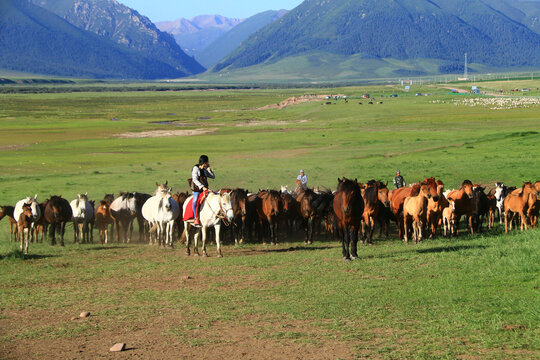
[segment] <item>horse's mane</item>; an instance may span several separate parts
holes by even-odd
[[[429,178],[425,178],[425,180],[419,185],[428,185],[432,186],[437,187],[437,180],[436,182],[435,177],[431,177]]]
[[[469,186],[473,186],[473,184],[470,180],[466,179],[468,180],[464,180],[461,185],[460,189],[461,189],[465,186],[467,185]]]
[[[380,180],[376,182],[379,189],[382,189],[387,188],[387,184],[382,182],[382,180],[381,182]]]

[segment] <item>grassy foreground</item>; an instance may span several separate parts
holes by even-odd
[[[252,245],[224,248],[225,258],[186,258],[182,249],[166,250],[140,245],[72,245],[70,230],[66,248],[31,243],[29,258],[23,259],[8,241],[7,221],[0,222],[0,358],[107,358],[110,345],[125,341],[131,349],[119,357],[160,358],[356,358],[536,358],[540,357],[539,230],[503,235],[500,229],[490,235],[428,241],[420,246],[406,246],[395,240],[380,241],[373,247],[361,247],[359,261],[343,263],[338,243],[318,239],[313,247],[303,248],[298,241],[272,247]],[[212,188],[241,186],[252,190],[293,184],[300,167],[306,170],[311,184],[334,188],[338,176],[391,180],[396,168],[400,168],[409,183],[430,175],[442,179],[448,188],[457,187],[465,178],[488,185],[499,180],[518,187],[525,180],[538,180],[539,106],[498,110],[454,104],[468,95],[452,95],[441,85],[413,89],[408,94],[393,86],[361,88],[120,93],[0,94],[0,204],[5,205],[37,192],[40,201],[55,193],[72,200],[79,192],[88,192],[91,199],[101,200],[103,194],[123,190],[153,192],[155,182],[169,180],[174,190],[186,190],[191,167],[201,153],[208,153],[218,176]],[[310,102],[278,109],[256,110],[263,106],[306,94],[348,94],[349,102]],[[69,320],[86,309],[96,315],[82,320]],[[367,91],[378,100],[372,105],[359,98]],[[538,89],[540,81],[522,82],[518,86]],[[204,135],[183,137],[185,131],[210,131]],[[172,132],[177,136],[155,137],[154,131]],[[143,137],[121,137],[150,131]],[[416,91],[432,95],[415,97]]]
[[[338,243],[318,241],[311,249],[290,242],[273,248],[250,244],[241,248],[225,247],[225,258],[186,258],[181,249],[167,250],[138,245],[81,246],[69,245],[65,248],[52,248],[48,245],[32,245],[30,259],[22,260],[8,244],[2,242],[0,266],[0,305],[2,309],[0,351],[9,357],[20,357],[23,346],[39,352],[32,344],[71,344],[54,351],[61,357],[92,357],[105,353],[114,342],[125,342],[136,348],[135,354],[148,356],[157,336],[159,347],[178,346],[178,354],[234,347],[234,355],[245,353],[258,357],[252,346],[270,346],[278,352],[274,357],[281,358],[292,348],[298,348],[315,358],[478,358],[515,359],[536,358],[540,355],[540,315],[538,230],[519,234],[431,241],[419,246],[407,246],[395,241],[383,242],[371,247],[361,247],[359,260],[346,264],[340,259]],[[69,321],[81,311],[90,311],[95,315],[85,320]],[[338,348],[336,353],[316,353],[330,344]],[[240,328],[245,330],[241,340],[236,340]],[[79,355],[72,350],[81,348],[81,344],[86,344]],[[207,358],[220,358],[209,351]],[[140,339],[141,332],[150,336]]]

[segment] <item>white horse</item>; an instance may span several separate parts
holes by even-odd
[[[137,210],[135,192],[131,193],[123,193],[111,203],[110,210],[112,215],[115,220],[116,226],[117,241],[119,242],[130,243],[133,230],[133,221],[137,214]]]
[[[173,236],[175,221],[180,214],[180,208],[178,203],[173,198],[171,194],[171,189],[167,187],[167,182],[162,185],[156,184],[158,187],[154,195],[145,202],[142,208],[142,214],[146,221],[148,221],[150,225],[150,245],[153,241],[152,231],[155,229],[157,233],[157,243],[164,246],[167,245],[171,247],[173,246]]]
[[[88,226],[90,222],[94,219],[94,209],[92,205],[88,200],[87,193],[83,194],[78,194],[76,199],[72,200],[70,204],[72,210],[72,219],[74,226],[74,242],[80,243],[82,237],[82,243],[89,242],[89,231]]]
[[[507,187],[504,183],[498,182],[495,185],[495,191],[494,195],[496,199],[496,206],[498,210],[500,223],[501,225],[503,223],[502,219],[504,215],[504,201],[507,195],[508,195],[507,191]]]
[[[220,231],[222,220],[229,223],[233,220],[234,216],[233,210],[229,193],[222,194],[210,192],[202,205],[199,215],[202,237],[202,246],[203,256],[207,256],[206,247],[207,229],[214,226],[216,237],[216,244],[218,257],[222,257],[220,238]],[[194,251],[195,255],[199,255],[198,250],[198,243],[199,231],[193,224],[193,220],[184,221],[184,232],[186,239],[186,252],[190,256],[190,248],[191,234],[196,230],[194,237]],[[183,206],[183,213],[185,213],[188,205],[191,206],[190,200],[193,196],[189,196],[186,200]]]
[[[23,212],[23,205],[26,204],[30,205],[30,208],[32,212],[32,224],[30,232],[33,240],[33,233],[34,223],[38,221],[42,216],[40,207],[37,201],[37,194],[33,197],[28,197],[17,202],[14,209],[14,220],[17,221]]]

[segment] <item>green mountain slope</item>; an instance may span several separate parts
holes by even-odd
[[[176,69],[181,76],[196,74],[205,70],[195,59],[184,53],[171,35],[160,31],[148,18],[141,15],[137,12],[113,0],[30,0],[35,4],[55,13],[76,27],[93,33],[110,40],[125,48],[137,51],[142,56],[167,64]]]
[[[400,61],[419,59],[437,59],[443,68],[439,71],[445,72],[457,63],[462,63],[463,55],[467,51],[471,62],[499,67],[518,66],[531,66],[540,64],[540,36],[524,26],[479,0],[458,0],[444,3],[445,0],[307,0],[277,21],[256,32],[231,54],[214,67],[214,71],[226,71],[264,64],[273,64],[292,56],[300,56],[314,51],[348,57],[353,55],[366,59],[394,59]]]
[[[211,68],[212,67],[236,48],[246,39],[252,34],[286,14],[287,10],[280,10],[278,11],[270,10],[255,15],[245,20],[230,30],[208,46],[203,50],[196,54],[196,58],[201,64],[207,68]]]
[[[0,68],[33,73],[63,76],[102,78],[137,78],[146,79],[181,76],[186,74],[159,60],[148,58],[133,50],[127,50],[112,42],[86,31],[77,28],[49,11],[25,1],[13,0],[0,0]]]

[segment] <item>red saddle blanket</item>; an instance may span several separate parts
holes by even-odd
[[[185,212],[183,216],[183,221],[187,221],[193,219],[194,219],[193,208],[192,204],[193,202],[193,197],[191,197],[188,202]],[[200,193],[200,194],[197,200],[196,208],[196,212],[199,213],[202,202],[203,203],[207,196],[209,191],[207,189],[207,191]]]

